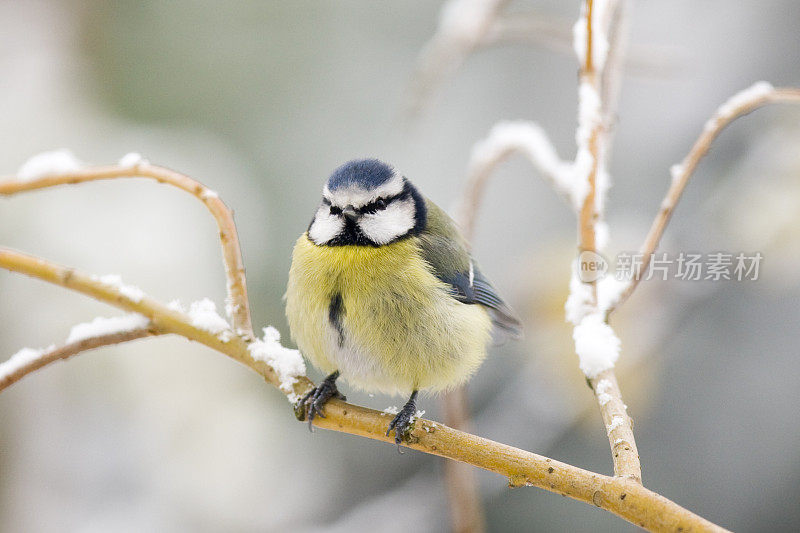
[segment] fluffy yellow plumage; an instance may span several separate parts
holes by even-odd
[[[420,390],[441,391],[464,383],[485,358],[493,326],[515,335],[521,325],[473,261],[464,240],[451,218],[433,203],[425,199],[408,180],[380,160],[353,160],[337,168],[324,185],[322,200],[309,227],[295,245],[286,296],[286,312],[294,341],[309,360],[329,375],[300,401],[298,408],[311,424],[331,398],[343,398],[335,383],[339,376],[359,388],[371,391],[411,394],[407,402],[390,423],[386,435],[395,430],[395,441],[399,447],[415,416],[417,395]]]
[[[484,306],[461,303],[451,296],[449,286],[434,275],[422,257],[417,237],[410,237],[381,246],[317,246],[304,233],[296,243],[289,277],[286,311],[293,338],[304,355],[325,372],[339,370],[346,381],[365,390],[404,394],[420,389],[438,391],[460,385],[476,370],[484,358],[491,333],[491,319]],[[331,319],[331,301],[338,294],[341,300],[340,328],[348,333],[344,337]]]

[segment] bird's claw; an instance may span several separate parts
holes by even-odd
[[[398,448],[398,452],[402,454],[401,444],[405,439],[407,442],[410,431],[413,429],[413,423],[415,419],[416,406],[412,404],[406,404],[403,408],[394,418],[390,423],[385,436],[389,436],[393,429],[395,432],[395,442]]]
[[[298,403],[295,408],[296,415],[300,420],[307,419],[309,430],[313,432],[313,421],[316,416],[324,418],[323,407],[330,399],[335,398],[346,401],[346,397],[338,391],[335,382],[338,372],[336,377],[330,376],[324,380],[316,387],[309,391]]]

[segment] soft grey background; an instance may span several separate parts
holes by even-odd
[[[530,118],[545,126],[563,158],[574,156],[576,59],[536,46],[511,46],[482,51],[468,60],[412,128],[404,127],[399,114],[416,55],[434,30],[441,2],[6,1],[0,2],[0,129],[0,174],[11,174],[33,153],[65,146],[90,163],[113,163],[128,151],[139,151],[152,161],[185,172],[214,188],[235,211],[248,272],[255,324],[274,324],[289,338],[281,303],[292,244],[308,223],[326,175],[338,164],[355,156],[377,156],[394,163],[437,203],[450,208],[460,191],[471,146],[499,119]],[[251,372],[199,346],[166,337],[93,352],[30,376],[0,396],[0,531],[440,531],[448,529],[440,459],[340,434],[309,431],[295,422],[284,399]],[[647,485],[715,522],[738,531],[793,531],[800,525],[800,436],[797,347],[800,186],[800,112],[785,106],[762,110],[726,130],[690,186],[664,242],[666,251],[760,251],[766,256],[758,283],[646,282],[613,323],[624,342],[618,377],[633,417]],[[575,236],[573,216],[523,161],[514,159],[500,168],[485,197],[474,252],[501,291],[526,319],[526,340],[497,348],[469,386],[479,434],[603,473],[612,470],[605,432],[576,363],[563,313]],[[733,93],[762,78],[779,85],[798,85],[797,2],[633,2],[630,75],[625,78],[611,170],[616,184],[610,194],[611,252],[637,249],[669,181],[668,167],[682,158],[714,108]],[[0,201],[0,243],[95,273],[117,273],[163,301],[224,298],[224,280],[213,222],[198,202],[174,190],[132,180],[40,192]],[[63,340],[73,324],[117,312],[85,298],[20,276],[0,272],[0,355]],[[479,473],[490,531],[621,531],[633,527],[597,509],[536,489],[509,490],[500,476]],[[514,10],[532,9],[572,25],[578,2],[516,2]],[[351,399],[380,409],[404,400],[347,392]],[[436,398],[421,401],[431,418],[440,416]]]

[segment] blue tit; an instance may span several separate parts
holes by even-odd
[[[398,447],[415,416],[418,391],[443,391],[463,384],[483,362],[494,328],[517,335],[521,325],[470,256],[467,245],[453,220],[441,209],[421,194],[413,184],[389,165],[375,159],[353,160],[337,168],[324,185],[322,200],[306,232],[295,243],[286,296],[286,312],[293,339],[303,354],[317,367],[329,375],[300,401],[299,413],[306,413],[310,424],[331,397],[343,398],[335,384],[338,377],[365,391],[410,395],[409,400],[388,426],[387,437],[393,429]]]

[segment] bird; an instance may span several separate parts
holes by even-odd
[[[409,399],[388,425],[387,436],[394,430],[398,449],[413,427],[419,390],[434,393],[452,389],[466,382],[482,363],[495,332],[500,332],[517,338],[522,330],[520,320],[498,294],[471,257],[468,244],[454,221],[392,166],[377,159],[356,159],[338,166],[324,184],[322,197],[310,224],[294,245],[285,300],[290,333],[300,352],[328,376],[298,401],[298,418],[308,418],[309,430],[316,416],[324,417],[324,405],[332,398],[346,399],[335,383],[340,377],[354,387],[369,392],[409,395]]]

